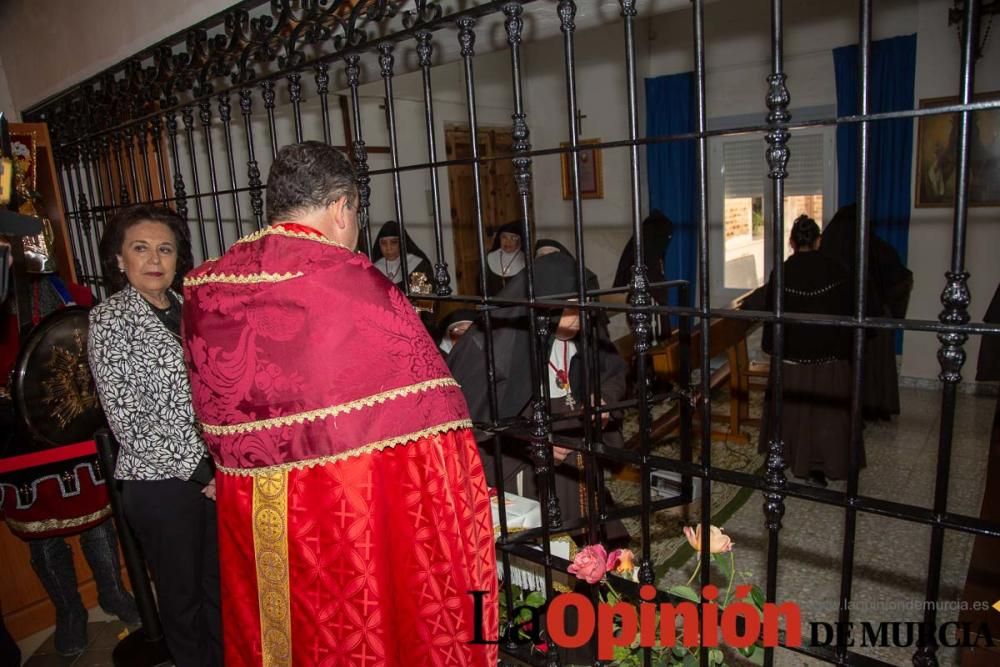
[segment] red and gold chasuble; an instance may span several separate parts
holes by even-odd
[[[483,638],[497,637],[496,568],[490,502],[464,398],[410,303],[366,259],[297,224],[267,228],[238,242],[220,259],[205,263],[185,279],[184,335],[195,410],[218,468],[217,495],[226,665],[435,666],[496,665],[496,646],[469,644],[474,636],[472,590],[485,590]]]

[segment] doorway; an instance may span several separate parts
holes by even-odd
[[[449,165],[448,172],[451,215],[455,256],[455,280],[460,294],[470,295],[479,293],[479,253],[477,244],[476,215],[473,180],[473,166],[469,164]],[[484,240],[488,253],[496,229],[506,223],[520,218],[520,207],[513,166],[510,160],[503,159],[482,163],[480,169],[480,184]],[[513,155],[513,138],[511,129],[480,127],[478,131],[478,150],[481,158]],[[472,158],[471,133],[467,125],[452,125],[446,128],[446,150],[448,161]],[[529,225],[534,238],[533,207],[529,199]]]

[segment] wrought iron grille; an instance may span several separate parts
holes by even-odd
[[[956,400],[968,336],[1000,332],[1000,327],[970,323],[965,250],[967,232],[970,118],[973,111],[1000,107],[998,102],[974,102],[975,49],[981,1],[963,5],[959,104],[893,113],[870,113],[872,0],[859,0],[859,114],[797,123],[789,114],[790,94],[784,69],[783,0],[771,0],[771,69],[764,92],[769,112],[759,125],[731,130],[707,130],[704,0],[693,1],[696,131],[679,136],[639,136],[635,26],[643,2],[620,0],[620,28],[624,31],[628,136],[598,146],[628,150],[631,188],[628,201],[636,256],[624,306],[600,301],[585,287],[584,212],[581,204],[574,1],[551,3],[562,33],[567,146],[532,147],[524,101],[523,9],[531,0],[464,3],[454,12],[433,1],[351,0],[247,0],[26,111],[25,119],[50,123],[78,271],[84,282],[102,290],[97,242],[114,210],[138,202],[168,204],[189,220],[196,253],[203,259],[222,252],[239,237],[264,225],[263,178],[279,145],[311,137],[342,146],[357,164],[364,251],[370,251],[369,211],[374,177],[385,176],[400,226],[405,229],[400,176],[423,173],[432,195],[436,300],[473,302],[483,311],[488,333],[493,308],[518,303],[455,293],[445,258],[439,170],[458,163],[472,165],[480,266],[487,265],[479,170],[492,161],[512,161],[522,221],[531,216],[533,158],[564,153],[570,156],[579,293],[538,299],[530,286],[526,304],[537,314],[531,321],[534,396],[531,423],[521,424],[539,479],[542,527],[517,533],[508,531],[502,502],[498,554],[505,569],[514,555],[544,565],[546,594],[553,595],[552,568],[566,569],[568,562],[549,554],[554,532],[579,529],[596,540],[609,520],[637,516],[641,522],[640,583],[655,583],[649,552],[651,512],[692,502],[692,479],[700,478],[702,527],[707,531],[713,483],[730,484],[761,491],[767,542],[766,598],[775,602],[785,500],[791,497],[842,508],[844,514],[839,621],[849,621],[858,512],[928,525],[932,536],[926,580],[926,601],[939,599],[945,531],[1000,537],[1000,525],[947,510],[949,469]],[[863,360],[866,330],[882,329],[935,332],[940,340],[941,419],[937,481],[931,510],[860,495],[858,487],[862,373],[861,363],[854,364],[850,472],[846,492],[816,489],[785,478],[781,428],[782,400],[771,401],[772,435],[762,476],[713,467],[709,428],[701,428],[701,459],[692,461],[694,412],[705,425],[711,422],[709,373],[701,372],[700,387],[691,385],[692,332],[697,328],[700,359],[709,359],[711,318],[754,320],[773,324],[774,350],[770,381],[774,395],[781,396],[784,328],[789,322],[852,328],[854,359]],[[865,314],[871,125],[886,120],[949,113],[959,116],[957,182],[950,267],[942,293],[939,321],[879,319]],[[856,279],[851,317],[786,314],[783,302],[784,193],[791,129],[854,123],[859,127]],[[712,306],[706,149],[708,137],[747,132],[761,133],[772,190],[775,303],[772,312],[749,312]],[[600,312],[626,312],[634,341],[635,397],[618,406],[583,406],[584,437],[570,441],[554,438],[543,351],[552,333],[548,313],[571,303],[581,310],[587,394],[599,381],[586,322]],[[640,149],[645,145],[693,139],[697,151],[696,208],[699,239],[697,294],[687,282],[668,282],[682,306],[654,304],[644,258],[640,206]],[[475,72],[477,29],[501,12],[510,60],[513,150],[510,155],[482,157],[474,140],[471,160],[440,160],[432,89],[435,47],[456,44],[463,65],[467,123],[474,137],[478,127]],[[589,511],[581,526],[561,523],[558,500],[548,491],[553,470],[552,443],[581,451],[586,464]],[[652,394],[647,380],[653,316],[668,313],[680,319],[681,383],[668,395]],[[401,48],[413,46],[422,75],[425,137],[398,136],[394,77]],[[375,65],[384,84],[389,166],[373,170],[359,94],[364,65]],[[682,454],[678,460],[655,455],[650,448],[651,407],[666,400],[679,402]],[[609,510],[603,499],[603,466],[612,463],[630,464],[641,470],[641,503]],[[638,409],[641,444],[637,452],[608,447],[600,439],[600,415],[624,407]],[[659,469],[682,475],[682,494],[674,500],[653,500],[649,476]],[[837,664],[881,664],[848,649],[804,646],[794,650]],[[510,642],[500,647],[508,659],[558,664],[555,651],[541,658]],[[426,143],[426,162],[400,165],[400,141]],[[932,642],[917,649],[914,664],[935,665],[937,648]],[[495,433],[512,429],[497,420],[496,396],[491,392],[492,423],[481,426]],[[701,584],[709,584],[709,552],[701,552]],[[303,112],[306,87],[318,109]],[[922,622],[933,628],[936,611],[929,605]],[[493,349],[487,344],[488,369],[493,378]],[[512,605],[508,576],[502,603]],[[532,252],[525,267],[532,285]],[[771,665],[775,650],[767,649],[765,662]]]

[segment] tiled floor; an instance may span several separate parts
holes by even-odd
[[[930,527],[859,512],[856,532],[852,599],[864,607],[852,610],[852,621],[920,621],[930,546]],[[862,495],[928,507],[932,507],[941,411],[939,393],[924,390],[902,389],[902,414],[891,421],[867,426],[864,432],[868,464],[859,477]],[[845,510],[817,503],[788,498],[779,545],[778,600],[794,600],[801,605],[803,625],[813,621],[835,622],[837,615],[845,525]],[[990,430],[997,398],[958,394],[947,510],[978,517],[983,495]],[[753,582],[763,585],[765,579],[767,539],[760,496],[750,499],[725,525],[726,532],[733,538],[738,569],[753,572]],[[947,531],[945,540],[940,600],[954,603],[961,598],[973,543],[973,536]],[[855,651],[897,665],[909,665],[914,649],[857,647]],[[824,664],[785,649],[776,654],[776,665],[791,666]],[[942,665],[956,665],[957,650],[944,648],[938,653]],[[938,624],[957,620],[958,610],[938,610]],[[831,482],[831,488],[845,490],[845,482]],[[687,572],[678,572],[669,579],[686,579]]]
[[[26,642],[21,642],[22,652],[26,654],[23,659],[23,667],[112,667],[112,652],[127,629],[118,619],[91,621],[88,626],[89,645],[82,655],[69,658],[63,657],[56,653],[51,632],[41,645],[28,657]]]

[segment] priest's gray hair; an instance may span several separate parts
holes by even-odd
[[[357,195],[354,167],[344,153],[329,145],[318,141],[307,141],[285,146],[279,151],[268,175],[266,195],[267,218],[269,223],[295,220],[315,209],[327,207],[345,195],[350,199]]]

